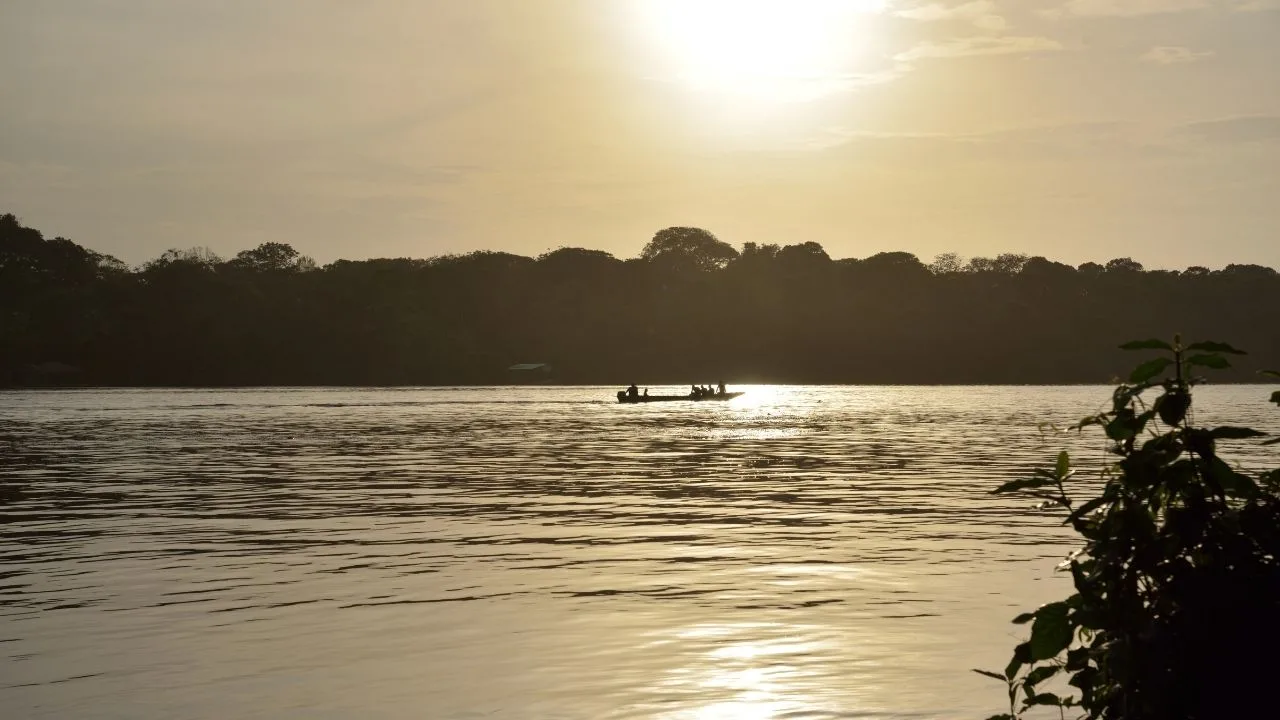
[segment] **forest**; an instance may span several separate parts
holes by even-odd
[[[884,252],[863,258],[832,259],[818,243],[729,245],[701,228],[670,227],[657,231],[637,258],[621,259],[592,248],[562,248],[534,257],[486,251],[419,259],[340,260],[321,267],[286,243],[267,243],[224,260],[206,249],[172,250],[136,268],[59,236],[51,239],[9,214],[0,215],[0,385],[163,386],[342,385],[461,385],[527,382],[511,365],[534,362],[551,366],[541,381],[565,384],[641,385],[706,383],[995,384],[1107,383],[1128,368],[1122,351],[1098,352],[1135,337],[1222,337],[1251,352],[1216,380],[1257,382],[1254,371],[1280,360],[1280,274],[1267,266],[1232,264],[1220,269],[1149,270],[1129,257],[1075,266],[1015,253],[967,259],[948,253],[926,262],[907,252]]]

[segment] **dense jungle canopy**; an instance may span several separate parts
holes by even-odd
[[[204,249],[172,250],[138,268],[24,225],[13,215],[0,215],[0,383],[111,385],[406,385],[506,383],[515,363],[547,363],[552,382],[620,385],[705,382],[878,383],[1102,383],[1126,369],[1132,358],[1104,350],[1139,336],[1225,338],[1250,351],[1225,378],[1254,381],[1253,370],[1280,359],[1280,274],[1258,265],[1149,271],[1129,257],[1073,266],[1014,253],[967,259],[948,253],[927,264],[906,251],[834,260],[817,243],[731,246],[703,229],[675,227],[658,231],[636,259],[620,259],[599,250],[563,247],[534,258],[494,251],[416,259],[341,260],[320,267],[287,244],[268,243],[225,260]]]

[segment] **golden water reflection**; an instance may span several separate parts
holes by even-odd
[[[988,716],[1002,709],[999,685],[967,669],[1002,667],[1023,628],[1008,623],[1017,613],[1062,596],[1070,579],[1052,571],[1073,543],[1060,520],[988,492],[1067,447],[1086,462],[1102,455],[1095,437],[1045,437],[1035,426],[1045,416],[1068,425],[1109,392],[1100,388],[730,387],[748,394],[728,402],[617,405],[614,388],[292,389],[0,393],[0,707],[5,718],[269,718],[276,720],[347,717],[472,719],[831,718],[929,720]],[[1267,431],[1280,431],[1263,388],[1220,386],[1204,389],[1201,421],[1213,425],[1215,412]],[[1241,446],[1233,460],[1261,462]]]
[[[800,639],[813,634],[813,628],[779,623],[703,623],[687,627],[673,634],[679,642],[697,648],[689,661],[671,669],[652,688],[653,695],[686,695],[700,697],[699,704],[657,716],[674,720],[709,720],[722,718],[767,719],[815,710],[820,689],[813,687],[813,673],[803,670],[804,660],[830,652],[825,642]]]

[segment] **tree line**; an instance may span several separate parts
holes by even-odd
[[[1273,362],[1280,354],[1280,275],[1266,266],[1233,264],[1220,269],[1148,270],[1128,257],[1074,266],[1015,253],[968,259],[946,253],[927,264],[908,252],[884,252],[864,258],[832,259],[818,243],[729,245],[700,228],[670,227],[656,233],[637,258],[621,259],[599,250],[565,247],[534,257],[486,251],[421,259],[340,260],[321,267],[285,243],[267,243],[224,260],[206,249],[172,250],[136,268],[61,237],[48,239],[10,214],[0,216],[0,384],[64,384],[141,386],[501,384],[512,381],[511,364],[546,363],[553,382],[621,385],[707,382],[872,383],[1104,383],[1125,369],[1122,355],[1095,353],[1134,335],[1226,336],[1254,352],[1224,376],[1231,381],[1253,381],[1251,357]]]

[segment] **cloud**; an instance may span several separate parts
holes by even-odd
[[[1060,7],[1043,12],[1048,17],[1057,18],[1067,15],[1082,17],[1134,17],[1148,15],[1185,12],[1210,8],[1213,4],[1208,0],[1070,0]]]
[[[1002,31],[1009,28],[1009,23],[1003,16],[995,15],[982,15],[972,20],[975,26],[985,30],[994,31]]]
[[[1216,53],[1212,51],[1194,51],[1184,46],[1155,46],[1139,57],[1144,62],[1165,66],[1190,63],[1204,58],[1211,57]]]
[[[1280,141],[1280,116],[1241,116],[1237,117],[1192,123],[1182,126],[1181,130],[1186,134],[1205,142],[1228,144]]]
[[[947,20],[957,18],[970,18],[990,14],[996,8],[990,0],[973,0],[970,2],[956,6],[949,6],[939,3],[932,3],[896,12],[898,16],[916,20],[929,21]]]
[[[911,62],[919,59],[1013,54],[1024,54],[1057,51],[1063,49],[1062,44],[1050,38],[1035,36],[1006,36],[1004,37],[977,37],[959,38],[940,43],[930,42],[921,43],[894,58],[900,62]]]
[[[1237,0],[1234,2],[1230,3],[1230,9],[1234,12],[1263,12],[1267,11],[1280,10],[1280,0]]]
[[[972,0],[964,4],[951,6],[936,2],[899,11],[894,14],[904,18],[927,22],[963,20],[983,29],[997,31],[1006,29],[1009,24],[1003,17],[995,14],[995,4],[989,0]]]

